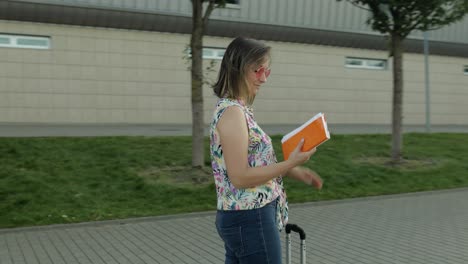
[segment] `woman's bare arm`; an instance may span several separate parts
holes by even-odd
[[[315,151],[315,149],[308,152],[301,152],[302,141],[287,161],[277,163],[266,166],[258,167],[249,167],[248,162],[248,129],[244,113],[239,107],[233,106],[226,109],[219,121],[217,126],[223,151],[223,155],[227,170],[228,175],[232,184],[237,188],[247,188],[263,184],[285,173],[296,166],[306,162]]]

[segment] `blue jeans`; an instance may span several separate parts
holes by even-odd
[[[279,232],[276,223],[276,199],[275,201],[261,208],[249,210],[238,210],[224,211],[218,210],[216,217],[216,226],[218,233],[224,242],[226,254],[225,264],[231,264],[237,263],[242,264],[246,264],[250,263],[255,264],[281,264],[281,242]]]

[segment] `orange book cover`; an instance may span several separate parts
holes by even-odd
[[[308,151],[318,146],[326,141],[330,139],[330,135],[326,121],[323,113],[319,113],[305,123],[301,126],[287,134],[281,139],[284,161],[288,159],[290,154],[298,145],[302,138],[304,138],[304,144],[301,150],[304,151]]]

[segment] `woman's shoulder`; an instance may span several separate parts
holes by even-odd
[[[216,106],[216,112],[223,112],[228,108],[232,106],[236,106],[240,108],[244,111],[245,111],[245,105],[242,100],[237,99],[225,98],[220,98],[217,103]]]
[[[217,103],[215,112],[213,118],[213,125],[217,125],[220,120],[225,118],[221,118],[223,117],[228,117],[225,119],[230,120],[239,120],[243,118],[245,118],[246,112],[245,108],[242,101],[234,99],[228,98],[220,98],[218,102]]]
[[[237,105],[243,107],[245,106],[244,102],[242,100],[238,99],[228,98],[224,97],[219,99],[217,105],[222,106],[226,106]]]

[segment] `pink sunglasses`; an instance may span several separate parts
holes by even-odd
[[[268,69],[264,67],[262,67],[254,71],[256,75],[257,79],[261,78],[263,74],[265,74],[265,78],[268,78],[271,72],[271,70],[269,67]]]

